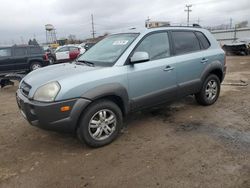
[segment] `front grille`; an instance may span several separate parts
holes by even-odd
[[[25,96],[28,96],[31,88],[31,86],[27,84],[27,83],[23,81],[21,84],[20,88],[22,92]]]

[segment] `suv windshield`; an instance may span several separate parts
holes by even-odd
[[[131,33],[129,34],[118,34],[109,36],[99,42],[87,51],[81,56],[79,57],[78,61],[82,61],[94,63],[95,65],[106,66],[112,66],[118,59],[122,54],[135,39],[135,38],[139,35],[135,33]]]

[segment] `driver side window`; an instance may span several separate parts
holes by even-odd
[[[135,52],[147,52],[149,55],[150,61],[160,59],[165,58],[170,56],[170,49],[169,44],[168,33],[166,32],[161,32],[159,33],[154,33],[150,35],[143,39],[143,40],[135,50]]]

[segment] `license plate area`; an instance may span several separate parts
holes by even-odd
[[[17,96],[16,95],[17,102],[20,112],[25,119],[27,119],[27,117],[23,110],[23,105],[24,105],[21,99]]]

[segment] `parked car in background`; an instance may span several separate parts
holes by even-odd
[[[73,50],[75,51],[70,51],[69,54],[70,60],[72,61],[76,60],[79,56],[80,54],[80,50]]]
[[[32,46],[30,45],[20,46],[15,45],[11,47],[1,47],[0,50],[0,74],[12,73],[15,72],[30,71],[49,65],[49,60],[47,55],[43,49],[39,46]]]
[[[80,50],[78,46],[74,45],[66,45],[59,47],[55,50],[54,54],[55,52],[56,63],[68,62],[71,61],[70,56],[70,52],[75,51],[79,51],[80,53]]]
[[[88,50],[96,44],[97,43],[85,43],[84,48],[86,51]]]
[[[226,44],[222,46],[223,50],[225,51],[227,55],[249,55],[250,53],[250,38],[241,38],[243,39],[239,39],[229,44]]]
[[[194,95],[198,103],[205,106],[214,104],[218,99],[220,92],[220,86],[226,72],[225,54],[216,40],[209,31],[200,28],[184,27],[164,27],[142,31],[133,31],[113,35],[109,35],[79,57],[75,63],[61,64],[48,67],[29,74],[22,80],[17,91],[17,103],[23,115],[32,125],[47,129],[69,131],[76,133],[81,141],[93,147],[99,147],[110,143],[118,136],[122,126],[123,119],[128,113],[172,101],[190,95]]]
[[[86,52],[85,45],[87,43],[81,43],[80,45],[79,43],[80,53],[81,54],[82,54]]]

